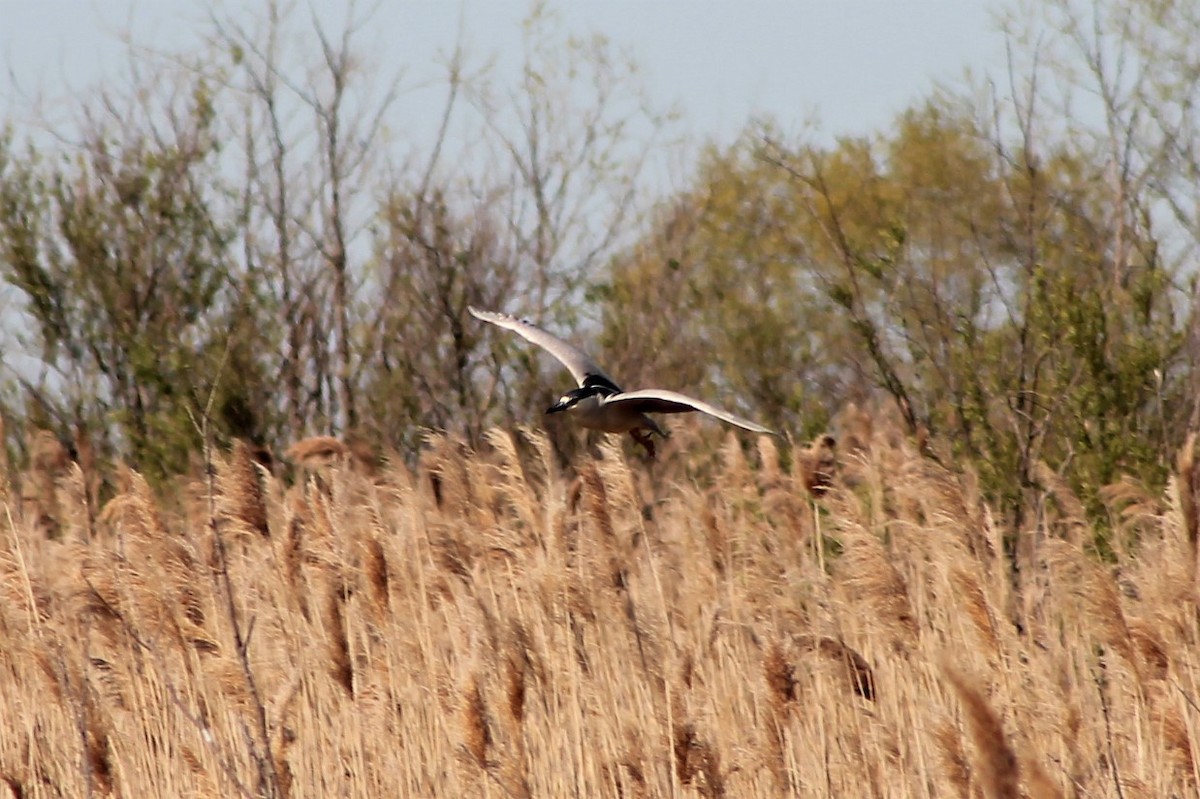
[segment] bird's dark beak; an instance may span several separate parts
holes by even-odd
[[[564,411],[568,406],[560,400],[553,405],[548,408],[545,412],[547,415],[556,413]]]

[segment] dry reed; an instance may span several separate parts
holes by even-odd
[[[1124,539],[1104,564],[1078,543],[1095,537],[1079,498],[1044,474],[1052,508],[1033,530],[1013,530],[985,505],[972,474],[930,464],[891,421],[855,408],[838,423],[839,447],[820,440],[783,458],[773,440],[728,439],[711,460],[670,447],[654,465],[628,463],[615,441],[563,467],[539,432],[491,432],[478,452],[448,436],[431,436],[419,463],[362,470],[346,446],[314,440],[290,454],[319,470],[285,489],[236,444],[216,479],[216,521],[174,496],[157,494],[132,470],[107,476],[117,493],[88,526],[91,476],[44,441],[37,467],[54,474],[53,525],[46,521],[50,486],[36,481],[24,508],[12,501],[0,527],[0,792],[20,796],[432,796],[765,797],[778,795],[924,797],[1188,796],[1196,791],[1200,639],[1195,635],[1194,465],[1185,446],[1167,494],[1154,498],[1131,478],[1104,491]],[[1006,570],[1004,542],[1035,534],[1038,558],[1014,576]]]

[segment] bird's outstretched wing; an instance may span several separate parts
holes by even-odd
[[[606,398],[605,404],[619,403],[643,413],[681,413],[694,411],[703,413],[733,425],[752,431],[765,434],[776,435],[775,431],[730,413],[700,400],[673,391],[657,389],[645,389],[619,393]]]
[[[550,353],[566,367],[581,387],[586,384],[599,383],[612,390],[619,391],[619,386],[582,350],[525,320],[509,315],[468,307],[469,312],[476,318],[513,332]]]

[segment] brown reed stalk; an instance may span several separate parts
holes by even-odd
[[[992,799],[1020,799],[1020,769],[1018,760],[1005,735],[999,718],[982,695],[969,680],[953,668],[945,668],[946,677],[957,693],[966,715],[967,725],[976,753],[976,767],[986,794]]]

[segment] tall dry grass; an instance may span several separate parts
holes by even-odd
[[[1196,480],[1190,451],[1164,497],[1149,497],[1132,478],[1107,489],[1117,561],[1104,563],[1086,548],[1093,533],[1068,487],[1045,470],[1047,498],[1035,529],[1007,530],[982,503],[973,476],[935,465],[887,423],[858,412],[848,447],[821,440],[786,457],[770,439],[746,450],[731,436],[713,467],[686,459],[687,429],[673,438],[658,464],[631,464],[611,442],[565,472],[539,433],[492,431],[478,453],[449,437],[432,437],[418,467],[355,468],[346,457],[327,458],[297,485],[282,485],[239,446],[217,462],[215,476],[161,498],[133,471],[116,477],[122,493],[94,513],[83,477],[47,452],[26,488],[4,471],[0,493],[0,792],[20,797],[149,796],[828,797],[1186,797],[1199,792],[1200,652],[1197,623]],[[1004,552],[1019,540],[1030,558],[1014,581]]]

